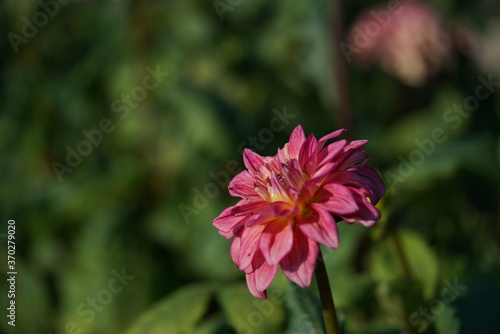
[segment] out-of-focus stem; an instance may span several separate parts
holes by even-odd
[[[334,111],[334,117],[340,127],[349,129],[346,135],[351,138],[355,138],[355,132],[352,111],[351,107],[349,79],[346,61],[340,47],[339,46],[343,39],[344,35],[343,8],[342,0],[331,0],[329,8],[330,12],[330,21],[332,36],[332,57],[334,62],[333,71],[333,76],[335,84],[337,87],[337,96],[336,105]]]
[[[405,252],[401,242],[401,240],[397,231],[398,230],[395,230],[391,232],[391,236],[393,240],[396,250],[396,252],[405,276],[409,279],[413,277],[412,274],[411,268],[409,264],[408,259]]]

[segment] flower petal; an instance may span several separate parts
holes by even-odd
[[[345,152],[344,155],[338,158],[340,163],[339,166],[339,170],[345,170],[349,169],[354,168],[360,169],[366,166],[370,160],[369,154],[364,150],[358,148],[354,149],[352,147],[365,145],[367,141],[358,140],[357,142],[363,142],[356,145],[350,145],[355,142],[353,142],[350,143],[344,147]]]
[[[317,163],[317,154],[318,144],[316,139],[312,133],[306,140],[302,146],[300,150],[298,160],[301,167],[303,171],[307,173],[308,175],[312,175],[316,167]]]
[[[263,290],[259,290],[257,286],[257,280],[255,272],[251,272],[253,273],[246,274],[246,280],[248,288],[251,294],[257,298],[262,299],[267,299],[267,291]]]
[[[280,264],[285,275],[291,280],[302,287],[306,287],[310,285],[312,280],[313,275],[318,252],[318,244],[314,241],[308,238],[299,230],[295,229],[294,232],[294,244],[291,251],[284,257]]]
[[[250,218],[245,222],[246,226],[250,226],[267,223],[277,218],[290,216],[298,212],[299,210],[296,206],[292,206],[291,204],[286,202],[278,201],[279,202],[268,203],[264,206],[259,209],[260,211],[254,216]]]
[[[275,202],[276,201],[292,202],[283,181],[284,177],[280,173],[279,177],[274,171],[271,174],[270,183],[271,181],[271,187],[269,188],[270,196],[271,201]]]
[[[247,284],[251,293],[256,297],[262,299],[267,298],[266,290],[272,282],[278,269],[278,265],[269,265],[265,260],[260,250],[255,256],[254,263],[252,263],[252,266],[257,267],[254,271],[246,274]]]
[[[244,149],[243,156],[244,164],[251,174],[257,174],[258,170],[262,166],[267,162],[266,158],[261,156],[254,152],[248,149]]]
[[[318,167],[330,162],[334,162],[334,158],[339,154],[346,145],[347,141],[345,140],[341,140],[327,146],[327,147],[321,150],[318,154]]]
[[[239,259],[241,254],[241,235],[242,231],[240,230],[235,236],[231,244],[230,251],[231,257],[233,261],[238,268],[240,267],[239,263],[240,263]]]
[[[319,205],[315,203],[311,203],[308,208],[314,211],[306,217],[304,217],[297,215],[295,219],[300,230],[309,238],[317,242],[321,243],[330,248],[337,248],[339,243],[338,231],[336,223],[331,214],[325,210]]]
[[[351,214],[343,215],[339,215],[342,219],[349,223],[353,223],[358,221],[365,226],[371,226],[376,223],[377,220],[380,219],[380,213],[378,209],[371,203],[367,200],[365,195],[363,191],[350,188],[354,197],[359,208],[360,209]]]
[[[289,152],[289,158],[292,159],[298,159],[299,153],[302,146],[306,140],[306,138],[303,129],[301,125],[297,125],[291,134],[288,148]]]
[[[353,195],[350,189],[340,184],[334,183],[329,183],[324,185],[321,191],[314,197],[315,201],[320,204],[322,208],[336,215],[349,214],[356,212],[359,208]]]
[[[230,182],[228,187],[230,195],[237,197],[241,197],[248,200],[258,200],[262,199],[260,195],[256,192],[255,187],[256,179],[246,169],[235,176]]]
[[[380,176],[373,168],[367,166],[358,172],[358,177],[362,180],[361,183],[364,188],[368,188],[370,191],[369,196],[372,204],[377,204],[384,194],[386,190],[386,186]]]
[[[262,233],[266,225],[262,224],[263,225],[257,225],[250,227],[242,227],[241,239],[240,254],[238,262],[239,263],[238,267],[246,272],[248,271],[252,271],[256,268],[249,267],[252,263],[255,254],[258,249],[258,247]]]
[[[228,239],[232,237],[237,229],[247,221],[249,217],[245,216],[251,216],[255,214],[258,210],[260,208],[268,204],[268,202],[262,201],[257,202],[253,201],[241,200],[234,206],[225,209],[218,217],[214,219],[212,223],[219,231],[219,233]]]
[[[282,163],[281,170],[282,168],[282,174],[286,182],[291,188],[295,190],[300,189],[304,181],[303,175],[300,169],[300,165],[299,165],[297,160],[293,159],[286,164]]]
[[[268,224],[262,233],[260,241],[260,248],[265,259],[270,265],[278,265],[281,260],[291,249],[293,245],[293,230],[291,222],[287,222],[287,220],[283,218]]]
[[[322,137],[318,142],[319,147],[323,147],[327,140],[338,137],[342,132],[347,131],[345,128],[342,128]]]
[[[360,189],[364,189],[372,204],[376,204],[384,194],[386,190],[386,186],[377,172],[370,167],[367,166],[362,169],[357,171],[343,171],[336,173],[332,175],[331,182],[339,183],[344,185],[349,186]]]

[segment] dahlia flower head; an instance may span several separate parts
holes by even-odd
[[[368,166],[369,154],[360,148],[366,144],[367,140],[346,141],[342,139],[325,146],[328,140],[338,137],[345,129],[335,131],[318,140],[311,134],[306,138],[302,127],[298,125],[291,134],[289,142],[273,156],[261,156],[247,149],[242,153],[246,169],[235,176],[229,184],[229,191],[232,196],[243,198],[236,204],[224,210],[212,223],[226,239],[233,238],[230,250],[232,259],[238,268],[244,272],[249,290],[257,298],[267,298],[266,291],[280,266],[286,277],[303,288],[310,285],[314,271],[320,243],[330,248],[337,248],[339,244],[337,222],[343,220],[348,223],[359,222],[366,226],[372,226],[381,216],[375,205],[385,193],[385,185],[377,172]]]
[[[409,86],[420,86],[432,75],[449,63],[451,58],[451,37],[437,12],[431,7],[419,1],[405,1],[391,13],[386,7],[379,6],[363,12],[355,21],[349,32],[348,40],[358,51],[353,56],[360,65],[370,66],[375,63],[379,65],[387,72],[395,76]]]

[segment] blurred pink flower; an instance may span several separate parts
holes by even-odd
[[[397,7],[385,9],[380,7],[365,11],[358,17],[349,31],[348,39],[354,59],[360,64],[366,66],[377,64],[389,73],[397,77],[408,85],[413,86],[418,86],[424,83],[427,78],[449,63],[452,45],[450,33],[444,27],[438,14],[430,7],[418,1],[401,1]]]
[[[274,156],[261,156],[247,149],[243,153],[244,162],[247,169],[236,175],[230,183],[229,190],[231,195],[243,198],[234,206],[227,208],[213,222],[219,233],[228,239],[234,237],[231,247],[231,256],[238,268],[244,271],[250,292],[258,298],[266,298],[266,290],[271,283],[279,266],[288,278],[302,287],[310,286],[318,253],[318,242],[332,248],[337,248],[339,240],[336,222],[342,219],[349,223],[357,221],[369,227],[380,218],[380,213],[374,206],[385,193],[385,186],[378,173],[368,166],[369,154],[360,148],[366,144],[366,140],[349,141],[340,140],[323,147],[327,141],[340,135],[345,129],[338,130],[318,140],[312,134],[306,138],[302,128],[299,124],[291,134],[290,141]]]

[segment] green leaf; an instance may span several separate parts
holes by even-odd
[[[192,285],[179,290],[162,300],[141,315],[134,322],[130,328],[126,331],[126,334],[162,334],[166,333],[173,334],[190,334],[194,332],[197,324],[206,311],[209,302],[215,290],[215,286],[203,284],[204,285]]]
[[[456,313],[456,309],[447,304],[444,310],[436,319],[435,327],[438,334],[459,334],[460,330],[460,321],[455,314]]]
[[[412,231],[400,229],[398,233],[404,253],[409,265],[412,276],[422,287],[423,293],[426,299],[432,298],[437,287],[439,276],[439,263],[434,250],[430,247],[422,236]],[[394,242],[390,239],[386,239],[385,242],[381,242],[376,245],[371,255],[370,262],[371,272],[376,281],[392,281],[404,276]]]
[[[413,311],[418,309],[423,303],[420,286],[413,280],[402,278],[387,282],[381,282],[376,289],[376,296],[380,306],[388,323],[402,330],[408,330],[410,327],[410,315]]]
[[[317,297],[305,289],[300,288],[296,285],[287,295],[287,303],[290,313],[288,328],[287,334],[301,334],[305,333],[312,334],[320,334],[325,333],[325,330],[323,320],[321,303]]]
[[[223,313],[217,313],[209,318],[201,324],[193,334],[226,334],[233,333],[229,326],[225,317]]]
[[[220,290],[218,297],[219,302],[231,325],[235,329],[238,334],[250,333],[271,334],[282,332],[281,330],[285,315],[283,306],[285,293],[282,289],[268,289],[268,299],[262,300],[256,298],[249,293],[246,284],[239,283]]]

